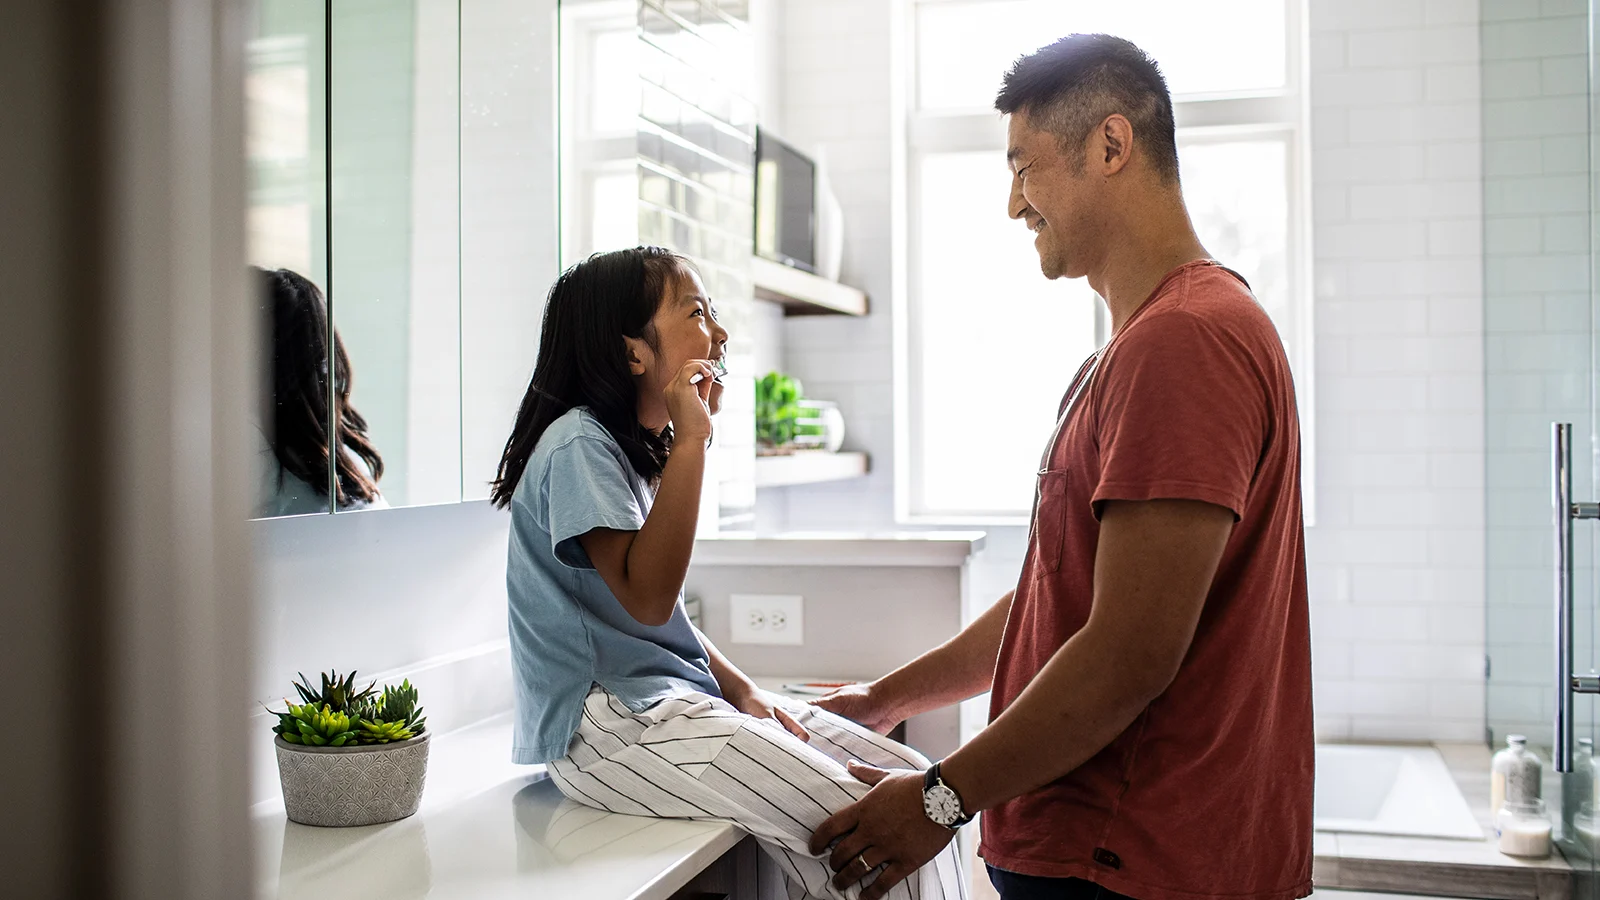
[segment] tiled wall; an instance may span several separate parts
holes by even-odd
[[[715,487],[719,526],[724,530],[748,530],[754,525],[754,435],[753,290],[750,275],[750,228],[754,218],[752,165],[756,119],[755,104],[750,96],[754,72],[748,3],[737,0],[697,0],[669,3],[662,0],[642,0],[639,6],[642,100],[638,139],[641,242],[669,247],[692,257],[730,335],[727,350],[730,373],[724,379],[723,409],[706,481]]]
[[[1592,500],[1593,466],[1587,452],[1591,426],[1589,372],[1590,345],[1587,74],[1586,3],[1569,0],[1483,0],[1484,157],[1486,244],[1485,322],[1488,378],[1487,536],[1490,674],[1487,719],[1497,736],[1524,731],[1535,743],[1548,743],[1554,702],[1553,665],[1552,543],[1550,522],[1549,429],[1552,420],[1575,423],[1575,498]],[[1594,528],[1580,522],[1577,527],[1578,598],[1591,596],[1589,564]],[[1586,603],[1579,603],[1579,629],[1593,634]],[[1595,661],[1584,657],[1577,664],[1584,670]]]
[[[1318,523],[1308,531],[1318,731],[1324,738],[1471,739],[1483,737],[1484,679],[1482,240],[1478,9],[1475,0],[1399,0],[1382,3],[1310,0],[1311,86],[1318,422]]]
[[[1484,722],[1484,424],[1479,16],[1477,0],[1310,0],[1316,295],[1318,522],[1308,530],[1319,730],[1328,738],[1482,739]],[[784,120],[789,136],[822,152],[838,185],[848,229],[843,278],[873,295],[875,312],[865,320],[805,319],[785,323],[785,363],[816,396],[840,400],[851,430],[850,445],[873,453],[874,474],[860,481],[788,489],[761,500],[760,515],[795,528],[880,528],[893,526],[892,330],[889,299],[899,284],[894,244],[903,168],[898,142],[905,34],[896,3],[811,0],[785,3]],[[1014,579],[1024,540],[1020,529],[998,528],[971,572],[975,598],[993,597]]]

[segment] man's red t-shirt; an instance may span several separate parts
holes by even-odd
[[[1064,778],[983,813],[981,855],[990,865],[1027,875],[1083,878],[1139,900],[1295,900],[1311,892],[1314,749],[1309,628],[1300,481],[1300,439],[1292,378],[1280,337],[1242,279],[1213,261],[1197,261],[1174,269],[1110,342],[1096,368],[1086,363],[1076,382],[1092,372],[1039,475],[1039,496],[1026,558],[1001,645],[991,703],[991,720],[1007,708],[1063,644],[1084,626],[1090,613],[1100,510],[1110,500],[1190,499],[1226,507],[1237,519],[1211,586],[1192,644],[1174,682],[1109,746]]]

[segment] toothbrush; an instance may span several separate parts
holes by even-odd
[[[726,361],[720,358],[711,362],[714,370],[713,380],[720,382],[722,376],[727,373]],[[689,384],[696,385],[705,379],[704,373],[698,373],[691,377]]]

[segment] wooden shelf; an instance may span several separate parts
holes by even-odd
[[[807,451],[785,456],[761,456],[755,460],[755,484],[756,488],[785,486],[843,480],[864,475],[870,470],[868,454],[860,452],[843,452]]]
[[[758,256],[752,256],[751,270],[757,298],[775,302],[783,306],[786,315],[814,315],[825,314],[862,316],[868,313],[868,297],[864,292]]]

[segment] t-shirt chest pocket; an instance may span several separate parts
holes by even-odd
[[[1037,477],[1035,506],[1029,540],[1031,552],[1035,553],[1036,571],[1042,573],[1055,573],[1060,570],[1064,547],[1067,526],[1069,471],[1064,468],[1038,471]]]

